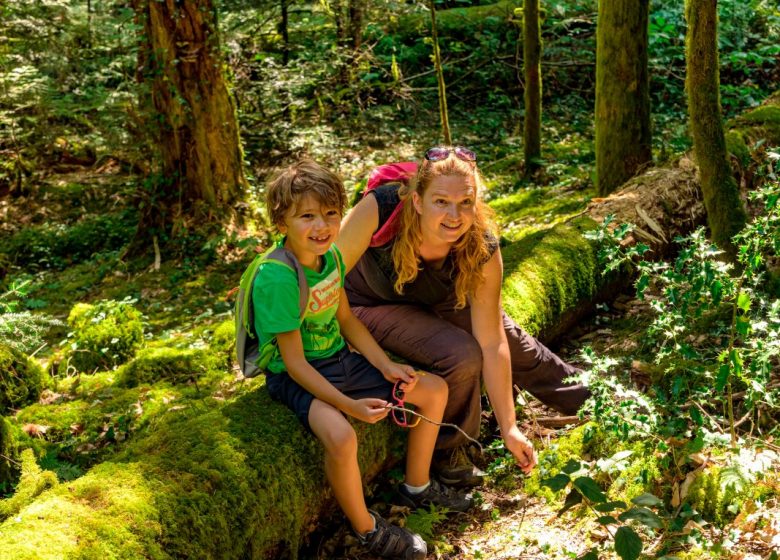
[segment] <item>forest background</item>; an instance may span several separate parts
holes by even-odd
[[[608,20],[595,1],[542,1],[539,115],[531,112],[527,10],[537,3],[435,2],[437,38],[432,38],[430,4],[371,1],[279,2],[0,0],[0,486],[0,558],[119,557],[354,557],[354,541],[340,529],[318,468],[320,453],[281,408],[268,401],[260,381],[242,382],[232,366],[231,291],[249,260],[273,239],[259,203],[270,171],[305,154],[339,171],[353,195],[376,164],[416,159],[446,134],[477,151],[501,232],[506,269],[505,304],[515,319],[584,367],[595,394],[582,427],[518,396],[519,414],[543,451],[538,471],[528,480],[512,469],[486,416],[483,441],[492,445],[480,460],[490,473],[479,513],[448,521],[443,512],[386,512],[423,533],[439,558],[775,557],[780,544],[776,437],[779,307],[777,298],[778,186],[775,170],[780,139],[780,9],[767,0],[614,2],[626,19]],[[725,213],[744,216],[748,230],[735,240],[715,236],[722,254],[697,227],[707,222],[692,149],[698,123],[684,85],[692,72],[685,48],[692,15],[716,5],[720,20],[709,52],[719,54],[719,114],[716,122],[741,199]],[[613,24],[615,44],[647,56],[645,131],[610,124],[609,117],[641,96],[618,99],[619,92],[643,90],[620,76],[597,96],[597,34]],[[368,485],[380,505],[400,434],[384,426],[361,434]],[[615,185],[603,185],[620,174],[600,168],[612,148],[638,145],[646,152]],[[646,42],[614,30],[645,12]],[[606,213],[598,208],[617,208],[610,227],[597,228]],[[650,201],[668,214],[633,209]],[[438,77],[433,57],[438,44],[442,70]],[[531,126],[539,118],[536,153]]]

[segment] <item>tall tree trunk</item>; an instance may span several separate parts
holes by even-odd
[[[450,145],[452,143],[448,117],[448,113],[446,95],[446,88],[444,79],[439,46],[436,19],[436,12],[434,0],[430,0],[429,4],[431,13],[432,36],[434,60],[434,64],[437,78],[440,118],[442,129],[442,135],[444,144]]]
[[[351,37],[351,46],[356,51],[362,46],[363,24],[365,9],[365,0],[349,0],[349,33]]]
[[[224,74],[220,55],[216,13],[211,0],[134,0],[133,4],[144,26],[144,40],[139,53],[139,62],[144,62],[143,77],[150,85],[150,119],[162,162],[161,179],[154,185],[150,203],[146,204],[141,231],[151,226],[153,235],[160,235],[181,222],[227,218],[234,216],[234,206],[243,194],[245,183],[242,164],[243,160],[234,105]]]
[[[540,68],[541,50],[541,37],[539,15],[539,0],[525,0],[523,8],[523,38],[525,87],[524,96],[525,115],[524,122],[524,151],[525,173],[526,177],[530,177],[541,165],[541,97],[542,89]]]
[[[595,122],[596,150],[596,184],[600,196],[607,195],[633,176],[646,164],[652,162],[648,70],[648,34],[649,0],[600,0],[598,7]]]
[[[281,18],[279,29],[282,39],[283,47],[282,58],[282,62],[284,66],[288,66],[289,60],[289,0],[280,0]]]
[[[717,0],[686,0],[686,18],[688,26],[686,42],[686,87],[688,98],[690,124],[694,142],[694,151],[701,177],[701,182],[708,223],[713,241],[733,259],[737,255],[731,239],[745,224],[746,216],[735,179],[732,174],[726,148],[719,96],[719,66],[717,29],[718,23]]]

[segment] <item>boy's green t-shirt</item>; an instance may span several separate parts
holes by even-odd
[[[302,322],[300,318],[298,278],[296,272],[284,264],[271,261],[261,264],[252,288],[252,302],[254,310],[254,328],[261,348],[279,333],[300,330],[306,361],[330,357],[342,349],[345,345],[336,316],[341,288],[344,282],[344,264],[339,250],[334,245],[323,257],[323,266],[320,272],[303,267],[309,287],[309,295],[306,313]],[[267,368],[272,374],[287,371],[277,346]],[[339,267],[335,262],[338,257]]]

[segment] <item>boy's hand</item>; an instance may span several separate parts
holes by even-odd
[[[373,424],[385,418],[389,412],[387,401],[376,398],[365,398],[363,399],[354,400],[348,414],[359,420]]]
[[[402,364],[390,361],[382,370],[383,375],[388,382],[395,383],[398,379],[403,380],[399,387],[405,392],[410,392],[416,384],[419,377],[413,367],[407,364]]]
[[[503,437],[506,448],[512,453],[519,467],[525,474],[529,474],[533,468],[537,463],[537,456],[532,444],[520,431],[515,425]]]

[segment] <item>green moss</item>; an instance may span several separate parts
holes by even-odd
[[[0,345],[0,414],[4,414],[13,409],[20,407],[37,400],[41,392],[49,383],[48,377],[38,362],[20,351],[4,345]]]
[[[32,450],[26,449],[21,454],[21,476],[14,495],[6,500],[0,500],[0,520],[16,514],[24,507],[28,505],[45,490],[55,487],[58,483],[56,475],[50,471],[42,471],[36,461]]]
[[[100,464],[82,478],[48,492],[18,513],[19,522],[9,519],[0,526],[0,538],[13,558],[53,558],[58,550],[61,557],[80,558],[103,556],[114,558],[275,558],[282,554],[293,556],[323,510],[335,507],[322,468],[322,450],[318,442],[302,428],[292,412],[270,399],[260,380],[243,383],[252,389],[225,403],[215,399],[201,400],[187,407],[162,414],[146,437],[133,442],[111,461]],[[376,425],[356,424],[359,440],[359,460],[364,471],[376,472],[386,461],[401,432],[387,423]]]
[[[757,108],[742,115],[740,119],[746,122],[762,124],[775,124],[780,126],[780,106],[768,105]]]
[[[15,460],[15,439],[9,423],[4,417],[0,416],[0,492],[5,489],[9,488],[14,477],[14,469],[12,461]]]
[[[511,241],[517,241],[530,234],[565,220],[573,214],[582,210],[586,201],[580,193],[567,192],[561,193],[559,188],[543,187],[541,188],[528,188],[490,202],[490,206],[494,210],[501,225],[501,233],[502,237]]]
[[[167,347],[142,349],[133,359],[118,370],[116,383],[120,386],[129,387],[134,387],[140,384],[151,384],[160,381],[164,381],[175,384],[193,382],[206,372],[212,371],[221,365],[217,355],[205,349],[182,349]]]
[[[113,368],[127,361],[143,343],[143,326],[141,314],[130,303],[107,300],[93,305],[80,303],[75,305],[69,314],[68,323],[72,330],[71,348],[61,366],[69,369],[74,367],[77,372],[92,373],[96,370]]]
[[[547,231],[533,234],[502,249],[505,271],[502,295],[506,311],[532,335],[537,335],[546,328],[551,327],[567,310],[571,309],[579,302],[591,298],[597,289],[598,267],[594,247],[581,236],[584,230],[595,228],[592,220],[581,218],[570,224],[561,224]]]
[[[225,359],[227,364],[232,364],[235,358],[235,322],[232,320],[227,320],[217,325],[211,337],[210,344],[212,350],[216,352]]]
[[[730,130],[725,134],[726,146],[728,153],[737,159],[739,163],[743,168],[749,166],[751,159],[750,151],[745,141],[743,134],[737,130]]]
[[[146,479],[143,466],[133,463],[104,463],[80,479],[45,492],[37,499],[0,525],[0,538],[5,553],[17,560],[92,559],[102,558],[125,559],[149,558],[154,559],[170,558],[159,545],[160,523],[155,503],[155,483]]]
[[[527,494],[543,498],[550,503],[556,503],[563,499],[549,488],[541,485],[542,481],[558,474],[571,458],[578,461],[591,458],[587,451],[587,443],[594,435],[597,424],[589,423],[578,427],[554,441],[539,454],[539,465],[525,480],[524,489]]]
[[[62,269],[71,264],[86,260],[96,253],[121,249],[132,238],[137,222],[137,215],[135,210],[112,214],[104,214],[94,217],[88,217],[72,225],[60,223],[48,223],[26,227],[15,234],[0,241],[0,253],[5,254],[11,262],[19,266],[30,265],[42,268]]]

